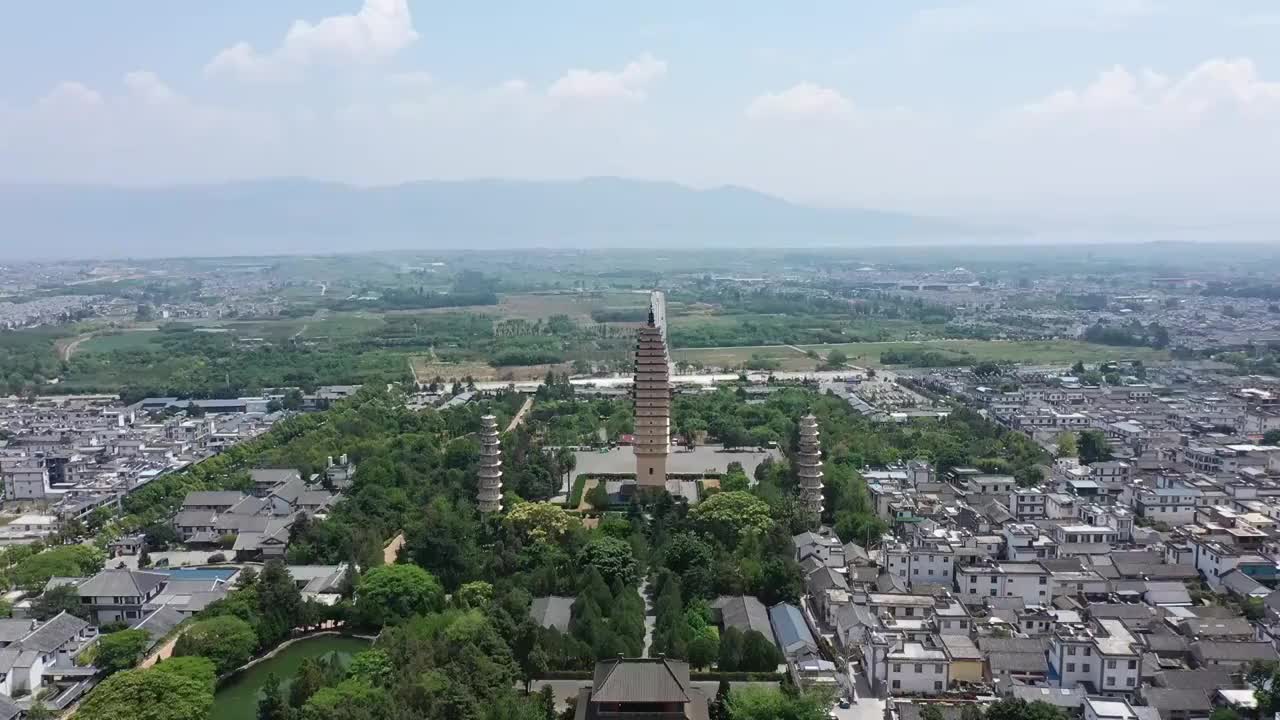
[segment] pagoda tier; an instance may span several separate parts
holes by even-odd
[[[481,446],[479,466],[477,473],[477,507],[483,513],[496,513],[502,511],[502,470],[501,449],[496,418],[492,415],[486,415],[481,418],[482,425],[479,435]]]
[[[801,507],[816,525],[819,520],[823,509],[823,493],[824,483],[818,425],[815,415],[809,414],[800,419],[799,434],[799,446],[795,461]]]

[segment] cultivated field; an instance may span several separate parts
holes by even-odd
[[[805,355],[805,351],[815,351],[824,359],[829,352],[837,349],[845,353],[850,364],[865,367],[884,367],[880,361],[881,352],[910,350],[937,351],[951,357],[975,363],[987,360],[1025,364],[1068,364],[1080,361],[1091,364],[1115,360],[1134,359],[1149,363],[1169,360],[1168,352],[1140,347],[1117,347],[1066,340],[1039,341],[928,340],[854,343],[823,345],[675,349],[673,353],[675,361],[688,363],[699,362],[707,366],[738,367],[756,355],[779,361],[783,371],[805,371],[815,369],[817,362]]]

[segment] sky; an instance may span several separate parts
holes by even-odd
[[[698,187],[739,184],[807,204],[901,210],[958,217],[1067,219],[1079,223],[1271,223],[1280,216],[1280,0],[714,0],[625,3],[576,0],[434,2],[425,0],[224,0],[216,2],[42,0],[6,4],[0,36],[0,181],[159,184],[292,176],[365,184],[487,177],[554,179],[607,175],[676,181]]]

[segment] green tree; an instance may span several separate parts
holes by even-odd
[[[357,592],[356,612],[363,622],[372,628],[401,622],[413,616],[441,610],[444,603],[444,591],[438,580],[428,572],[415,565],[398,564],[378,567],[371,570],[361,579]]]
[[[747,491],[751,485],[745,472],[740,469],[731,469],[720,478],[720,489],[725,492],[730,492]]]
[[[720,648],[715,637],[703,634],[693,639],[688,645],[688,661],[691,667],[698,669],[708,668],[718,659]]]
[[[309,701],[311,697],[327,684],[327,679],[325,669],[320,659],[308,657],[303,659],[289,686],[288,695],[289,704],[292,708],[301,709]]]
[[[920,714],[921,720],[944,720],[943,712],[934,704],[926,704],[921,710]]]
[[[516,534],[525,540],[541,543],[556,543],[570,529],[572,522],[567,512],[558,505],[547,502],[527,502],[518,504],[508,512],[505,522]]]
[[[150,644],[150,637],[145,630],[124,630],[101,636],[98,641],[93,664],[109,675],[135,667],[142,659]]]
[[[289,707],[282,691],[279,679],[274,673],[270,673],[262,687],[257,705],[257,720],[289,720]]]
[[[583,549],[579,557],[580,564],[595,568],[607,583],[618,581],[625,585],[631,585],[636,579],[637,563],[632,546],[626,542],[609,536],[596,536]]]
[[[595,484],[585,495],[585,499],[590,506],[597,511],[606,510],[610,505],[610,500],[605,483],[601,481]]]
[[[75,586],[71,585],[59,585],[47,591],[32,601],[31,612],[34,618],[41,621],[46,621],[62,612],[66,612],[86,620],[89,619],[89,611],[81,602]]]
[[[260,648],[273,647],[285,639],[295,626],[295,619],[299,616],[302,603],[301,592],[283,563],[278,560],[272,560],[265,565],[255,584],[257,599],[257,613],[259,620],[256,626]]]
[[[458,606],[464,609],[470,609],[487,610],[493,601],[494,589],[492,584],[484,581],[473,581],[464,584],[459,588],[453,599]]]
[[[59,713],[47,705],[40,699],[36,699],[23,716],[23,720],[56,720]]]
[[[379,649],[372,649],[355,654],[348,670],[350,676],[364,681],[371,685],[378,687],[388,687],[394,678],[394,668],[388,655]]]
[[[755,630],[750,630],[744,633],[743,640],[742,657],[739,670],[749,672],[774,672],[782,661],[782,656],[776,645],[761,633]]]
[[[1071,432],[1062,432],[1057,439],[1057,457],[1076,457],[1079,453],[1075,434]]]
[[[360,720],[390,720],[394,715],[392,699],[386,690],[373,686],[360,679],[353,678],[344,681],[333,687],[322,688],[312,695],[303,708],[301,716],[303,720],[349,720],[354,717]]]
[[[136,718],[140,720],[202,720],[208,717],[213,705],[213,693],[212,682],[206,682],[188,675],[162,668],[171,663],[165,662],[153,668],[119,672],[107,678],[88,695],[76,714],[77,720],[119,720],[123,718]]]
[[[1091,464],[1095,462],[1106,461],[1112,459],[1112,453],[1105,437],[1100,430],[1087,430],[1079,433],[1078,444],[1080,461],[1085,464]]]
[[[760,687],[748,687],[730,691],[727,703],[729,720],[826,720],[831,701],[830,694],[815,690],[785,693],[776,688]]]
[[[1280,429],[1273,429],[1265,432],[1262,438],[1263,444],[1270,445],[1280,445]]]
[[[737,672],[741,669],[743,646],[743,636],[741,630],[732,626],[725,629],[721,635],[717,668],[720,672]]]
[[[699,527],[718,539],[727,546],[735,546],[742,536],[766,534],[774,525],[768,504],[748,492],[720,492],[701,502],[689,511],[689,515]]]
[[[174,656],[197,656],[206,658],[213,662],[218,674],[225,674],[243,665],[251,658],[260,641],[252,626],[246,621],[232,615],[223,615],[199,621],[190,626],[178,639],[174,648]]]

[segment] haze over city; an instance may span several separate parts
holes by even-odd
[[[820,3],[801,9],[761,2],[602,4],[557,2],[530,4],[335,0],[215,3],[195,12],[157,1],[107,5],[55,1],[15,5],[0,30],[0,65],[9,69],[0,97],[0,178],[7,182],[142,185],[297,177],[376,185],[435,179],[624,177],[677,182],[695,187],[744,186],[806,205],[884,210],[1035,226],[1113,229],[1205,225],[1247,234],[1280,216],[1271,201],[1280,182],[1280,18],[1273,3],[1244,0],[975,0],[970,2]]]

